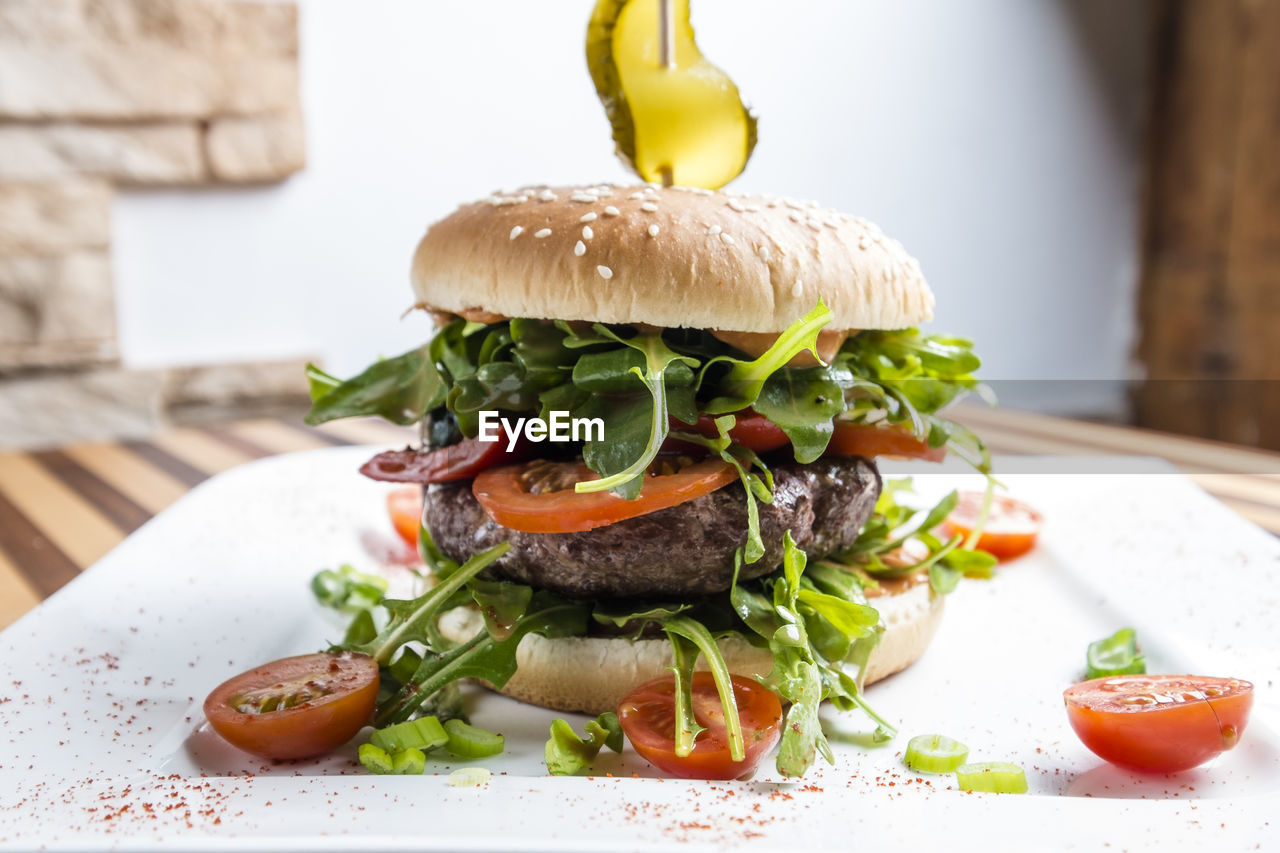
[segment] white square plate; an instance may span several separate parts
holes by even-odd
[[[234,469],[201,485],[0,637],[0,848],[291,850],[349,849],[560,850],[695,848],[1030,849],[1069,848],[1251,849],[1280,839],[1280,695],[1280,542],[1230,512],[1164,464],[1153,460],[1007,459],[997,465],[1011,492],[1043,511],[1047,521],[1036,553],[1002,567],[994,581],[966,581],[950,599],[940,632],[919,664],[867,691],[870,702],[901,728],[889,746],[869,747],[861,718],[825,711],[838,761],[792,783],[763,770],[752,782],[708,783],[657,779],[633,753],[600,759],[593,778],[548,778],[540,757],[552,714],[480,691],[471,696],[474,722],[507,735],[507,753],[483,763],[498,774],[483,788],[449,788],[450,764],[429,765],[427,777],[364,776],[347,753],[314,762],[266,766],[224,745],[204,727],[199,704],[210,689],[233,673],[274,658],[317,650],[341,634],[341,623],[314,603],[306,586],[315,570],[345,562],[407,582],[410,575],[371,556],[370,544],[385,540],[384,487],[355,473],[370,448],[339,448],[277,457]],[[1103,764],[1075,740],[1061,708],[1061,689],[1081,677],[1085,645],[1125,624],[1137,628],[1153,670],[1239,676],[1256,683],[1255,715],[1240,747],[1203,768],[1175,776],[1143,779]],[[972,760],[1010,760],[1027,768],[1031,796],[974,795],[955,791],[950,776],[919,777],[899,763],[907,737],[933,731],[968,743]],[[957,467],[910,467],[923,500],[981,482]]]

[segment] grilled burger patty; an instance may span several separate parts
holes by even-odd
[[[470,481],[429,486],[424,517],[438,548],[450,558],[460,562],[489,547],[509,540],[512,549],[489,570],[492,576],[579,598],[709,594],[727,590],[732,582],[734,551],[745,543],[747,534],[746,494],[738,482],[679,505],[584,532],[566,533],[525,533],[494,523],[474,497]],[[744,580],[771,572],[781,563],[783,533],[789,529],[799,548],[817,557],[854,542],[880,494],[881,480],[873,463],[863,458],[823,458],[808,464],[783,464],[772,468],[775,481],[773,504],[759,504],[761,534],[767,550],[763,558],[741,569]]]

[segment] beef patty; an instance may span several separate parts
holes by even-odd
[[[732,583],[734,551],[747,541],[746,495],[737,481],[716,491],[680,505],[579,533],[525,533],[496,524],[475,500],[470,481],[429,486],[424,517],[438,548],[452,559],[460,562],[483,550],[509,540],[512,549],[488,571],[492,577],[527,584],[577,598],[711,594],[727,590]],[[873,509],[882,484],[874,464],[863,458],[823,458],[809,464],[783,464],[772,468],[775,483],[773,504],[759,504],[761,535],[767,550],[759,561],[743,567],[740,577],[747,579],[772,572],[782,561],[784,531],[790,530],[798,546],[815,557],[853,543]]]

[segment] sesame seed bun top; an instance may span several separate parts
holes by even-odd
[[[807,202],[685,188],[642,186],[536,187],[501,193],[464,206],[430,227],[416,249],[410,275],[419,302],[446,312],[755,332],[781,332],[822,299],[834,313],[830,330],[901,329],[931,319],[934,299],[916,260],[872,223]]]

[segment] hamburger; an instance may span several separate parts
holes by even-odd
[[[874,458],[886,455],[938,460],[950,450],[986,471],[987,455],[978,437],[938,413],[976,386],[977,357],[964,339],[921,335],[915,327],[931,318],[934,298],[916,260],[872,223],[807,202],[673,186],[526,187],[468,204],[431,226],[414,252],[411,275],[417,308],[431,313],[437,329],[429,343],[344,382],[313,368],[313,423],[367,413],[422,426],[422,445],[380,453],[361,469],[375,479],[424,484],[421,551],[444,578],[469,565],[475,576],[439,612],[427,636],[444,650],[480,641],[510,647],[514,660],[480,679],[518,699],[559,710],[607,713],[635,686],[669,672],[680,643],[692,643],[704,666],[759,678],[790,705],[783,742],[787,773],[801,772],[825,746],[815,711],[819,700],[865,709],[862,686],[903,669],[923,653],[939,621],[944,591],[984,561],[933,531],[946,518],[947,502],[927,512],[907,509],[881,480]],[[539,602],[578,614],[572,628],[532,619]],[[409,685],[404,667],[390,678],[421,701],[422,683]]]

